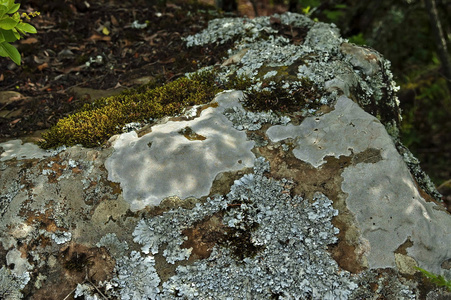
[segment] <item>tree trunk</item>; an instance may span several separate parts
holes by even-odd
[[[232,12],[237,11],[237,4],[236,0],[215,0],[215,2],[216,6],[224,11],[228,12]]]
[[[451,94],[451,64],[447,48],[446,40],[445,39],[437,11],[436,6],[435,0],[425,0],[426,7],[430,18],[431,26],[435,40],[437,51],[443,70],[444,75],[447,82],[448,89]]]
[[[251,3],[254,11],[255,17],[258,17],[259,15],[256,2],[254,1],[256,0],[251,0]]]

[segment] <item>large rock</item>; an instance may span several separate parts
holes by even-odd
[[[235,40],[235,45],[217,76],[226,82],[231,75],[251,75],[255,81],[246,94],[272,87],[262,81],[281,77],[286,89],[300,88],[303,76],[309,78],[322,90],[321,97],[291,113],[247,111],[242,104],[244,91],[227,91],[217,95],[210,104],[189,109],[184,117],[166,118],[143,131],[126,133],[112,138],[106,148],[88,149],[79,146],[48,151],[15,140],[0,144],[0,229],[0,258],[0,298],[62,299],[70,294],[87,299],[111,298],[132,299],[416,299],[446,297],[446,293],[423,280],[415,267],[448,276],[451,256],[451,216],[433,200],[434,193],[420,172],[411,173],[415,164],[408,151],[398,143],[396,130],[400,121],[398,104],[388,62],[376,51],[346,43],[333,25],[315,23],[306,17],[290,13],[251,20],[239,18],[213,20],[207,30],[187,39],[188,46]],[[302,33],[295,41],[276,33],[285,26]]]

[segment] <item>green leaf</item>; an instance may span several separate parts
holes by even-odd
[[[27,23],[25,23],[19,22],[21,23],[17,24],[16,28],[24,32],[31,33],[37,33],[37,31],[35,27]]]
[[[3,3],[2,4],[6,6],[7,6],[8,10],[12,8],[14,4],[15,1],[13,0],[3,0]]]
[[[0,19],[5,15],[8,9],[7,8],[5,5],[0,5]]]
[[[434,274],[423,269],[418,267],[414,267],[418,270],[423,273],[423,275],[430,279],[431,282],[434,283],[439,286],[445,286],[450,292],[451,290],[451,281],[446,280],[443,276]]]
[[[16,3],[18,4],[13,4],[13,5],[7,12],[8,14],[12,14],[14,13],[19,9],[20,5],[21,4]]]
[[[13,28],[11,31],[14,36],[15,40],[19,40],[21,37],[19,33],[16,29],[17,28]]]
[[[10,44],[6,42],[2,42],[4,43],[0,43],[0,55],[5,57],[9,57],[18,65],[20,65],[21,61],[21,57],[19,52],[15,47]]]
[[[0,28],[2,29],[9,30],[14,28],[20,22],[18,21],[17,21],[12,18],[7,16],[8,17],[2,17],[4,18],[0,19]]]
[[[15,41],[18,40],[18,39],[13,31],[14,30],[6,30],[0,29],[0,32],[3,34],[5,41],[10,43]]]

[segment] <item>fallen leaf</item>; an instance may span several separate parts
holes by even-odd
[[[119,24],[117,20],[114,16],[115,15],[111,15],[110,19],[112,24],[112,25],[117,26],[119,26]]]
[[[107,27],[103,27],[102,29],[102,33],[105,35],[109,35],[110,33],[109,29]]]
[[[250,49],[246,48],[240,51],[236,54],[227,59],[227,60],[223,62],[221,66],[227,66],[233,64],[239,63],[240,62],[242,58],[246,53],[246,52]]]
[[[48,68],[49,66],[47,62],[46,62],[42,64],[37,67],[38,69],[38,70],[42,71],[44,69]]]
[[[111,37],[109,36],[104,36],[97,34],[93,34],[92,36],[88,38],[88,40],[95,41],[100,41],[98,40],[105,41],[111,41]]]
[[[160,64],[166,64],[173,63],[177,60],[175,58],[171,58],[165,61],[159,61]]]
[[[38,39],[33,37],[31,37],[24,40],[21,40],[20,43],[23,44],[33,44],[38,42]]]
[[[13,125],[17,123],[22,119],[20,118],[15,120],[14,120],[9,123],[11,125]]]

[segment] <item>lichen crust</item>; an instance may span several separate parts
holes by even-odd
[[[120,135],[118,139],[113,143],[114,153],[106,160],[105,165],[108,171],[108,179],[121,184],[125,200],[131,203],[131,210],[138,211],[147,205],[156,206],[165,198],[171,196],[177,196],[182,199],[193,196],[197,198],[208,195],[214,179],[221,172],[239,170],[252,166],[255,157],[251,150],[254,146],[254,142],[247,140],[245,132],[237,130],[224,114],[224,110],[241,106],[239,100],[243,94],[235,91],[218,95],[215,100],[219,103],[219,107],[209,107],[202,111],[199,117],[188,121],[172,121],[151,127],[153,131],[139,138],[134,131]],[[196,134],[205,137],[205,139],[188,139],[180,133],[187,126]]]

